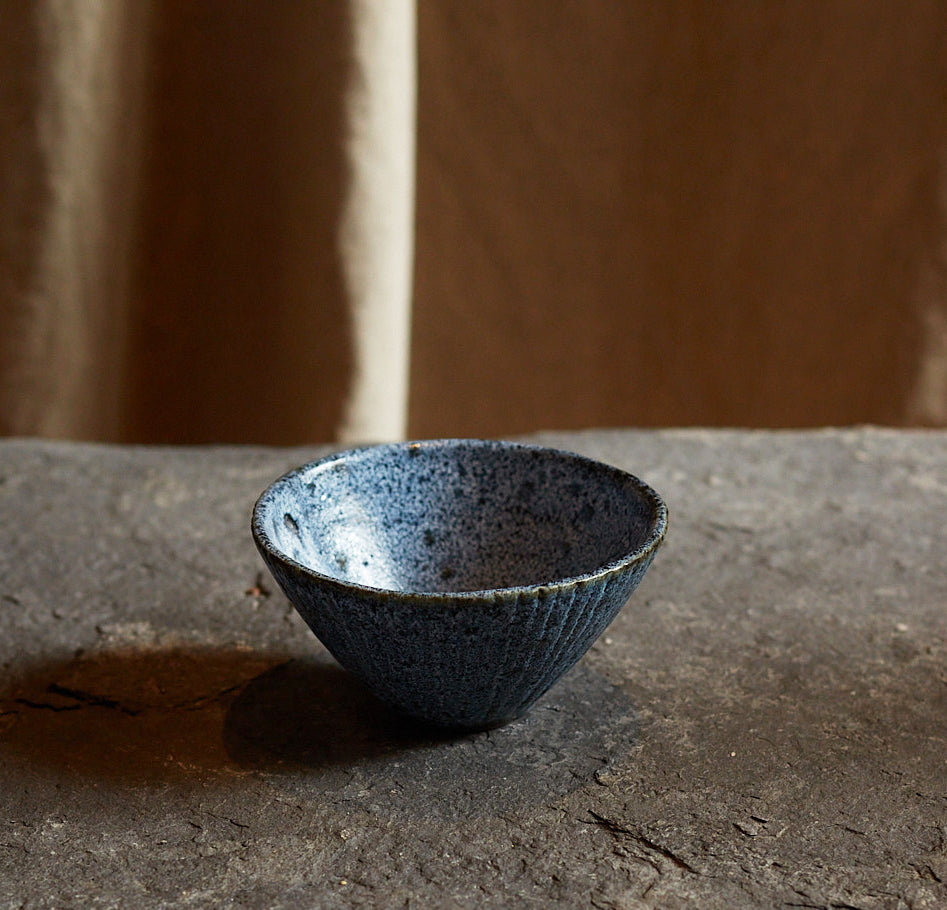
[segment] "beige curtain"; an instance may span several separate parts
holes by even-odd
[[[357,0],[310,3],[290,0],[0,0],[0,433],[154,441],[298,441],[340,438],[398,438],[405,432],[414,184],[415,30],[413,0]]]
[[[0,432],[152,442],[294,442],[450,435],[498,436],[551,427],[706,424],[785,426],[860,423],[947,425],[947,6],[933,0],[788,3],[685,0],[476,0],[233,0],[0,0]]]

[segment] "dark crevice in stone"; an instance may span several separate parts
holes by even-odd
[[[675,867],[695,875],[701,874],[694,867],[666,847],[652,840],[640,832],[624,826],[589,809],[589,814],[593,817],[595,824],[599,825],[614,834],[620,836],[628,837],[646,849],[663,857],[672,863]]]

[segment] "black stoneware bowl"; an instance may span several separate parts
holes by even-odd
[[[441,440],[373,446],[339,453],[291,471],[267,488],[255,505],[251,529],[256,543],[276,581],[313,631],[343,666],[360,677],[378,696],[414,717],[445,727],[474,729],[493,726],[520,716],[576,662],[607,627],[643,577],[666,531],[667,509],[658,494],[633,475],[575,454],[523,444],[472,440]]]

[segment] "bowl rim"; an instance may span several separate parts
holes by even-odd
[[[270,483],[257,498],[252,511],[251,532],[259,551],[324,585],[329,585],[343,592],[358,593],[414,602],[421,600],[443,603],[540,596],[545,592],[601,581],[651,557],[665,538],[668,524],[668,508],[662,497],[648,484],[635,475],[611,464],[568,450],[524,442],[471,438],[440,438],[363,445],[339,449],[287,471]],[[624,485],[632,487],[650,507],[650,527],[647,537],[638,547],[588,573],[561,577],[526,585],[453,591],[404,590],[376,587],[342,579],[322,573],[296,560],[279,547],[265,530],[263,515],[276,489],[293,483],[297,477],[305,472],[355,456],[395,449],[411,450],[422,448],[447,448],[474,447],[538,452],[544,456],[569,460],[588,468],[605,472]]]

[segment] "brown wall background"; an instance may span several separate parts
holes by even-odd
[[[942,3],[558,2],[554,5],[450,1],[420,4],[418,231],[411,427],[413,435],[504,434],[544,427],[677,424],[791,425],[947,421],[947,303],[944,194],[947,111],[947,11]]]
[[[155,3],[152,10],[147,127],[143,156],[138,240],[129,306],[131,339],[122,434],[129,438],[185,442],[331,440],[340,421],[352,365],[351,326],[336,238],[346,177],[343,95],[348,77],[349,20],[345,3],[300,3],[295,0],[191,0]]]
[[[947,4],[922,0],[800,3],[567,0],[548,2],[418,0],[417,224],[409,434],[498,436],[551,427],[704,424],[775,426],[874,423],[947,425]],[[285,0],[153,0],[149,2],[0,0],[0,431],[148,442],[314,442],[334,439],[351,381],[353,332],[336,236],[346,172],[342,97],[350,64],[350,4]],[[72,30],[88,12],[103,52],[61,69]]]

